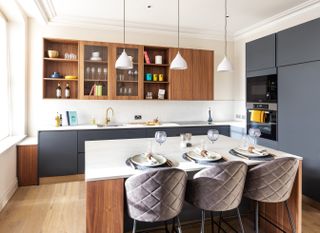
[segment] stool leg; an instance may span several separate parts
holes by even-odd
[[[218,225],[219,229],[218,227],[218,233],[220,233],[221,226],[222,212],[221,210],[219,217],[219,221]]]
[[[176,229],[175,224],[176,218],[173,218],[172,221],[172,226],[171,233],[176,233]]]
[[[213,213],[211,210],[210,214],[211,220],[211,232],[214,233],[214,226],[213,217]]]
[[[241,228],[241,232],[244,233],[244,228],[242,222],[240,213],[239,208],[237,208],[237,212],[239,223]]]
[[[205,233],[205,210],[202,210],[202,214],[201,229],[201,233]]]
[[[259,233],[259,204],[257,200],[256,204],[255,213],[255,233]]]
[[[170,233],[168,229],[168,225],[167,221],[164,222],[165,225],[165,229],[166,233]]]
[[[180,221],[179,217],[178,216],[176,217],[177,221],[178,233],[182,233]]]
[[[136,231],[136,220],[134,220],[133,224],[133,228],[132,233],[135,233]]]
[[[292,216],[290,210],[288,206],[288,202],[286,201],[284,202],[288,213],[288,216],[289,220],[292,230],[293,233],[296,233],[296,231],[293,221]]]

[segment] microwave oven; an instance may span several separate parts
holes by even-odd
[[[260,76],[250,77],[247,78],[246,87],[247,94],[246,99],[247,97],[247,102],[252,102],[273,103],[277,103],[277,74],[272,74],[268,75],[264,75]]]

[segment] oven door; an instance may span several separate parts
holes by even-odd
[[[263,75],[265,76],[251,77],[247,78],[247,102],[258,102],[273,103],[277,102],[277,75]]]
[[[271,110],[252,109],[248,109],[247,112],[247,130],[248,132],[250,128],[259,128],[261,132],[261,134],[260,138],[263,138],[276,141],[277,139],[277,111]],[[260,118],[259,116],[260,113]]]

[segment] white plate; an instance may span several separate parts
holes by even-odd
[[[103,59],[99,57],[91,57],[90,60],[95,61],[101,61]]]
[[[223,157],[221,155],[217,153],[212,151],[208,151],[209,156],[208,157],[204,157],[197,153],[193,151],[189,151],[188,153],[187,151],[187,155],[191,158],[199,161],[204,161],[209,162],[219,160]]]
[[[163,156],[159,154],[152,154],[152,157],[158,162],[154,163],[150,162],[150,160],[146,157],[146,153],[142,153],[142,154],[135,155],[131,157],[131,161],[137,165],[142,166],[154,167],[163,165],[164,164],[167,162],[167,159]]]
[[[234,148],[234,152],[235,151],[238,153],[247,157],[263,157],[268,155],[253,153],[249,152],[249,151],[242,148]]]

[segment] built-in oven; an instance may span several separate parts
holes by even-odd
[[[260,129],[261,133],[261,138],[277,141],[277,120],[278,116],[277,111],[277,104],[275,103],[247,103],[247,130],[248,132],[250,128],[256,128]]]
[[[270,74],[268,75],[264,75],[251,77],[247,77],[247,83],[246,87],[247,91],[247,102],[270,103],[277,103],[277,74]]]

